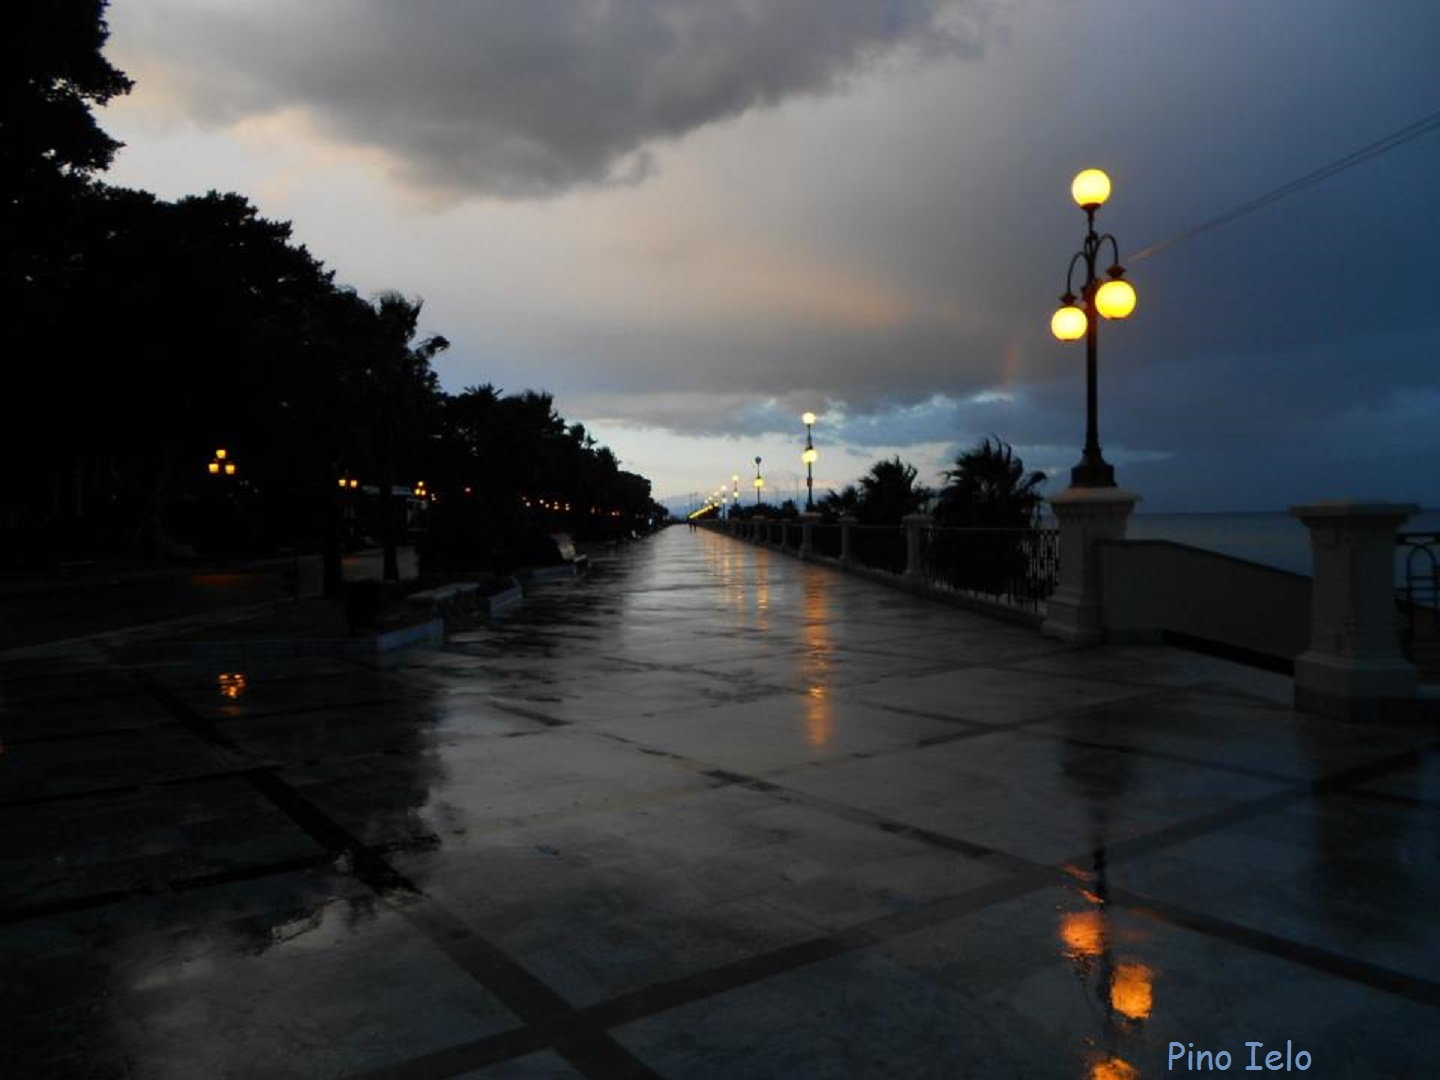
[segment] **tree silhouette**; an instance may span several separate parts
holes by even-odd
[[[103,15],[107,0],[48,0],[44,2],[11,5],[6,14],[6,32],[0,80],[0,181],[7,197],[67,180],[83,181],[107,167],[121,144],[101,131],[90,110],[128,92],[134,84],[100,54],[109,33]]]
[[[949,484],[942,492],[935,513],[937,523],[953,527],[984,527],[1023,528],[1032,525],[1043,497],[1038,489],[1046,482],[1045,473],[1038,471],[1026,472],[1024,465],[1011,446],[997,437],[987,437],[974,447],[960,454],[954,468],[945,474]]]
[[[4,34],[0,36],[0,319],[6,328],[4,405],[0,407],[0,455],[7,493],[32,492],[34,462],[45,452],[33,440],[33,433],[48,420],[45,395],[60,390],[59,402],[74,401],[76,387],[58,378],[56,361],[63,356],[64,334],[82,324],[72,311],[66,319],[55,318],[58,304],[79,267],[66,237],[74,230],[77,207],[90,190],[93,173],[106,168],[119,145],[98,127],[90,110],[129,90],[131,82],[104,59],[100,51],[107,37],[103,0],[55,0],[47,3],[23,3],[7,7]],[[31,507],[7,505],[5,522],[12,530],[35,516]],[[47,522],[68,517],[72,510],[58,492],[52,492]],[[52,550],[53,534],[34,537],[40,548]],[[73,470],[68,479],[82,485],[85,477]]]
[[[860,499],[860,489],[854,484],[849,484],[839,491],[832,489],[819,501],[819,509],[826,519],[832,521],[843,515],[857,515]]]
[[[372,420],[380,486],[380,529],[383,552],[383,580],[399,581],[397,507],[394,492],[399,455],[406,450],[412,461],[416,450],[414,436],[421,431],[426,418],[433,413],[438,384],[429,362],[450,344],[439,335],[414,343],[422,302],[409,300],[397,292],[385,292],[375,302],[376,331],[370,338],[371,347],[364,356],[364,385]]]
[[[898,455],[892,459],[877,461],[867,474],[859,480],[860,491],[857,509],[861,522],[868,525],[899,525],[904,516],[917,512],[931,494],[928,488],[917,483],[917,470],[910,464],[902,462]]]
[[[292,238],[289,223],[264,219],[244,195],[212,192],[171,201],[97,182],[119,144],[100,129],[90,111],[131,86],[103,57],[105,0],[51,0],[15,5],[0,47],[0,313],[7,331],[0,413],[0,479],[8,493],[0,514],[0,541],[37,562],[124,549],[199,550],[321,547],[328,591],[338,591],[341,573],[339,476],[347,473],[385,491],[423,478],[452,505],[469,506],[484,536],[479,557],[517,558],[532,538],[554,531],[613,537],[643,528],[655,512],[648,480],[628,471],[579,424],[565,424],[547,392],[503,396],[490,386],[442,395],[431,362],[450,344],[441,336],[417,339],[421,303],[391,291],[369,301],[336,284],[330,271]],[[378,508],[386,578],[398,577],[396,499],[381,497]],[[208,474],[207,464],[222,446],[240,468],[233,480]]]
[[[1001,438],[987,438],[957,458],[955,468],[945,474],[950,483],[942,493],[935,511],[936,522],[943,527],[932,540],[933,574],[957,588],[1025,602],[1037,598],[1044,587],[1035,570],[1036,537],[1033,531],[1042,499],[1039,489],[1047,477],[1040,471],[1026,471],[1022,461]]]

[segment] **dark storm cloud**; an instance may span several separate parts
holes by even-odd
[[[1134,319],[1101,332],[1101,439],[1125,481],[1146,492],[1150,507],[1276,505],[1293,492],[1390,494],[1440,504],[1434,412],[1440,402],[1440,308],[1433,300],[1440,130],[1137,263],[1131,256],[1440,110],[1440,6],[1433,0],[1388,0],[1383,9],[1346,0],[1207,0],[1207,4],[1042,0],[1003,6],[1003,39],[983,4],[875,0],[442,3],[426,0],[210,3],[128,0],[111,9],[132,75],[211,125],[284,110],[306,114],[332,139],[385,149],[399,179],[444,201],[473,193],[523,198],[643,179],[653,150],[666,173],[635,192],[455,211],[456,243],[428,231],[403,287],[428,295],[435,329],[457,343],[440,369],[450,388],[481,382],[551,389],[565,415],[677,432],[751,437],[790,431],[805,408],[829,411],[832,436],[860,449],[967,444],[992,433],[1027,451],[1027,465],[1069,468],[1084,434],[1084,348],[1051,341],[1046,325],[1085,225],[1067,190],[1076,169],[1101,164],[1116,182],[1099,224],[1115,233],[1141,300]],[[394,283],[394,253],[373,243],[377,287]],[[963,62],[911,64],[912,52],[943,52]],[[420,231],[414,214],[389,236]]]
[[[794,95],[825,92],[883,52],[907,43],[927,52],[978,54],[988,0],[565,0],[463,3],[444,0],[310,0],[303,4],[263,0],[243,5],[197,9],[179,2],[150,8],[146,37],[193,110],[221,122],[292,107],[304,109],[336,137],[393,152],[403,180],[445,193],[480,193],[508,198],[553,195],[578,186],[638,182],[651,168],[646,146]]]

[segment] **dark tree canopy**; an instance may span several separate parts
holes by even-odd
[[[974,447],[960,454],[953,469],[945,473],[949,484],[942,493],[935,514],[938,524],[954,527],[979,527],[1024,528],[1032,525],[1043,498],[1039,490],[1046,480],[1045,474],[1039,471],[1026,472],[1024,465],[1011,446],[997,437],[987,437]]]
[[[334,282],[332,273],[293,239],[289,223],[265,219],[243,194],[213,192],[172,202],[95,181],[119,146],[96,125],[91,109],[130,89],[130,81],[103,58],[105,0],[24,0],[7,13],[7,34],[0,42],[0,313],[7,331],[0,410],[0,537],[13,552],[39,560],[122,549],[259,551],[279,545],[324,547],[328,568],[338,573],[342,510],[337,479],[362,477],[381,508],[352,529],[384,541],[389,571],[402,526],[414,525],[413,502],[399,521],[397,499],[423,478],[443,506],[468,505],[491,534],[482,554],[530,532],[627,532],[654,515],[648,480],[628,472],[578,424],[565,424],[548,393],[503,396],[487,385],[452,397],[441,392],[432,363],[450,344],[441,336],[420,337],[421,302],[392,291],[368,300]],[[234,473],[212,469],[222,448]]]
[[[873,525],[898,525],[905,515],[917,513],[932,493],[926,487],[917,483],[917,469],[897,457],[876,462],[865,476],[860,479],[859,516],[863,523]]]
[[[860,489],[854,484],[850,484],[839,490],[830,489],[818,504],[821,512],[829,518],[837,519],[844,515],[857,515],[860,501]]]
[[[107,168],[120,144],[102,131],[90,110],[130,90],[132,82],[105,59],[101,51],[109,32],[103,18],[106,0],[23,0],[7,7],[0,57],[0,178],[7,208],[42,187],[65,178],[84,179]]]

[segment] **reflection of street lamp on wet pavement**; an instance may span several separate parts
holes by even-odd
[[[1080,805],[1090,818],[1092,865],[1068,864],[1061,868],[1072,881],[1068,885],[1083,901],[1080,910],[1062,912],[1059,930],[1065,957],[1099,1000],[1103,1033],[1098,1044],[1088,1039],[1086,1080],[1137,1080],[1141,1072],[1124,1056],[1136,1050],[1141,1028],[1153,1013],[1156,971],[1131,954],[1140,945],[1116,929],[1108,877],[1109,845],[1115,841],[1112,817],[1132,788],[1134,767],[1126,744],[1116,748],[1119,752],[1101,754],[1082,742],[1092,733],[1082,720],[1066,723],[1068,739],[1061,754],[1061,772],[1069,787],[1066,798]]]

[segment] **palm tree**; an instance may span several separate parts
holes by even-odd
[[[819,507],[822,513],[829,519],[837,519],[842,516],[857,514],[860,498],[859,488],[853,484],[849,484],[839,491],[832,489],[820,500]]]
[[[915,513],[931,495],[930,489],[916,483],[917,473],[915,467],[901,461],[897,455],[894,459],[877,461],[871,468],[869,473],[860,479],[859,515],[865,524],[880,525],[898,525],[905,515]]]
[[[1026,528],[1033,525],[1043,498],[1039,490],[1046,480],[1045,474],[1037,470],[1026,473],[1024,465],[1011,446],[997,437],[987,437],[974,447],[960,454],[953,469],[945,473],[948,485],[942,493],[936,512],[937,523],[952,527]]]
[[[988,438],[958,456],[955,468],[945,473],[949,486],[943,491],[935,513],[936,523],[943,526],[931,545],[937,573],[955,587],[1008,598],[1014,601],[1034,599],[1037,580],[1032,557],[1034,538],[1032,534],[1042,497],[1038,489],[1047,479],[1041,471],[1026,472],[1022,461],[1002,439]],[[973,529],[998,531],[962,532]]]

